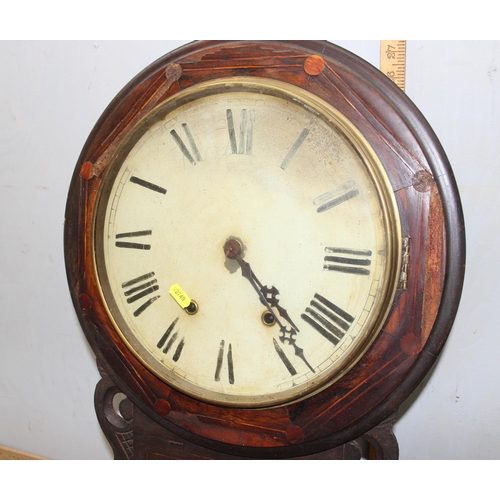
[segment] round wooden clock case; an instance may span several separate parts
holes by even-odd
[[[166,55],[141,72],[113,100],[94,127],[77,162],[68,197],[65,230],[65,257],[70,290],[79,321],[96,356],[103,380],[96,386],[96,414],[118,458],[347,458],[357,437],[364,436],[384,458],[396,458],[397,445],[390,429],[398,409],[434,365],[450,330],[459,304],[465,265],[465,234],[459,197],[449,162],[430,126],[404,93],[375,68],[349,52],[327,42],[226,42],[193,42]],[[117,393],[126,397],[117,409]]]

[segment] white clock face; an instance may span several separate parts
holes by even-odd
[[[400,233],[396,205],[384,171],[367,143],[345,118],[323,102],[292,86],[242,77],[201,85],[176,95],[139,124],[124,142],[107,171],[96,214],[95,239],[97,275],[111,318],[131,350],[151,371],[174,387],[194,397],[217,404],[244,407],[266,407],[294,401],[315,392],[342,376],[364,353],[380,329],[394,297],[397,279]],[[178,300],[183,291],[189,298]]]

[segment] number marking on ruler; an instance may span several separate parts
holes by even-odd
[[[406,40],[382,40],[380,44],[380,70],[402,89],[401,90],[405,91],[406,50]]]

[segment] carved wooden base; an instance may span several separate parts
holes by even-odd
[[[203,459],[232,460],[243,458],[215,451],[193,443],[173,433],[153,420],[127,399],[103,369],[98,367],[102,378],[96,387],[94,400],[97,416],[102,429],[113,450],[115,459],[178,459],[185,460],[190,459],[199,460]],[[393,460],[399,459],[399,450],[397,440],[392,430],[397,417],[397,412],[359,438],[345,444],[317,454],[301,456],[293,459],[340,460],[358,460],[362,458]]]

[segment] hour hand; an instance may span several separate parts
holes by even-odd
[[[286,310],[278,304],[279,300],[277,297],[279,294],[278,288],[274,287],[270,288],[262,285],[253,272],[249,264],[241,258],[240,254],[242,249],[240,243],[235,240],[228,240],[224,246],[225,255],[229,258],[234,259],[238,262],[241,268],[243,276],[250,282],[260,298],[262,303],[274,317],[279,326],[281,331],[285,331],[286,329],[274,312],[272,307],[275,307],[278,311],[279,315],[285,319],[293,328],[293,331],[299,332],[299,330],[292,321]]]
[[[257,292],[263,305],[272,313],[279,325],[283,328],[283,326],[278,319],[272,308],[276,308],[280,316],[283,318],[298,332],[299,330],[291,319],[285,308],[279,305],[277,295],[279,295],[279,291],[274,286],[270,288],[266,286],[262,286],[261,284],[251,269],[250,265],[240,257],[236,256],[235,258],[238,262],[242,270],[242,275],[249,280],[252,285]]]
[[[281,335],[279,336],[281,343],[287,343],[293,346],[296,356],[302,359],[311,371],[315,371],[304,356],[303,349],[296,345],[296,338],[298,330],[290,319],[286,310],[278,305],[278,301],[277,296],[279,292],[275,287],[271,288],[263,287],[253,272],[249,264],[240,257],[241,247],[240,243],[235,240],[228,240],[224,246],[224,252],[226,257],[237,260],[242,270],[242,276],[248,280],[256,291],[262,302],[275,319],[280,328]],[[273,311],[272,306],[276,307],[280,315],[285,318],[291,327],[287,328],[279,319]]]
[[[263,295],[260,291],[261,286],[257,279],[253,273],[249,264],[242,259],[240,255],[242,250],[241,244],[236,240],[231,239],[226,242],[223,248],[224,249],[224,253],[229,259],[233,259],[237,261],[241,268],[243,276],[248,279],[259,295]]]
[[[274,286],[270,288],[266,286],[264,286],[260,289],[265,298],[267,303],[272,307],[275,307],[282,318],[283,317],[298,333],[299,331],[298,327],[294,324],[286,310],[286,309],[279,305],[279,301],[278,296],[280,291]]]
[[[262,293],[260,284],[253,273],[249,264],[245,261],[239,256],[234,257],[240,265],[242,271],[242,275],[250,282],[255,290],[259,296],[262,302],[273,316],[276,317],[268,301],[266,299],[263,293]],[[277,318],[276,318],[277,322],[282,326]]]
[[[241,258],[240,254],[242,249],[240,243],[235,240],[228,240],[224,246],[224,252],[226,256],[231,259],[235,259],[240,265],[242,272],[242,276],[246,278],[252,285],[263,304],[274,317],[280,328],[284,328],[284,326],[276,316],[270,304],[266,299],[262,291],[262,285],[256,277],[248,263]]]

